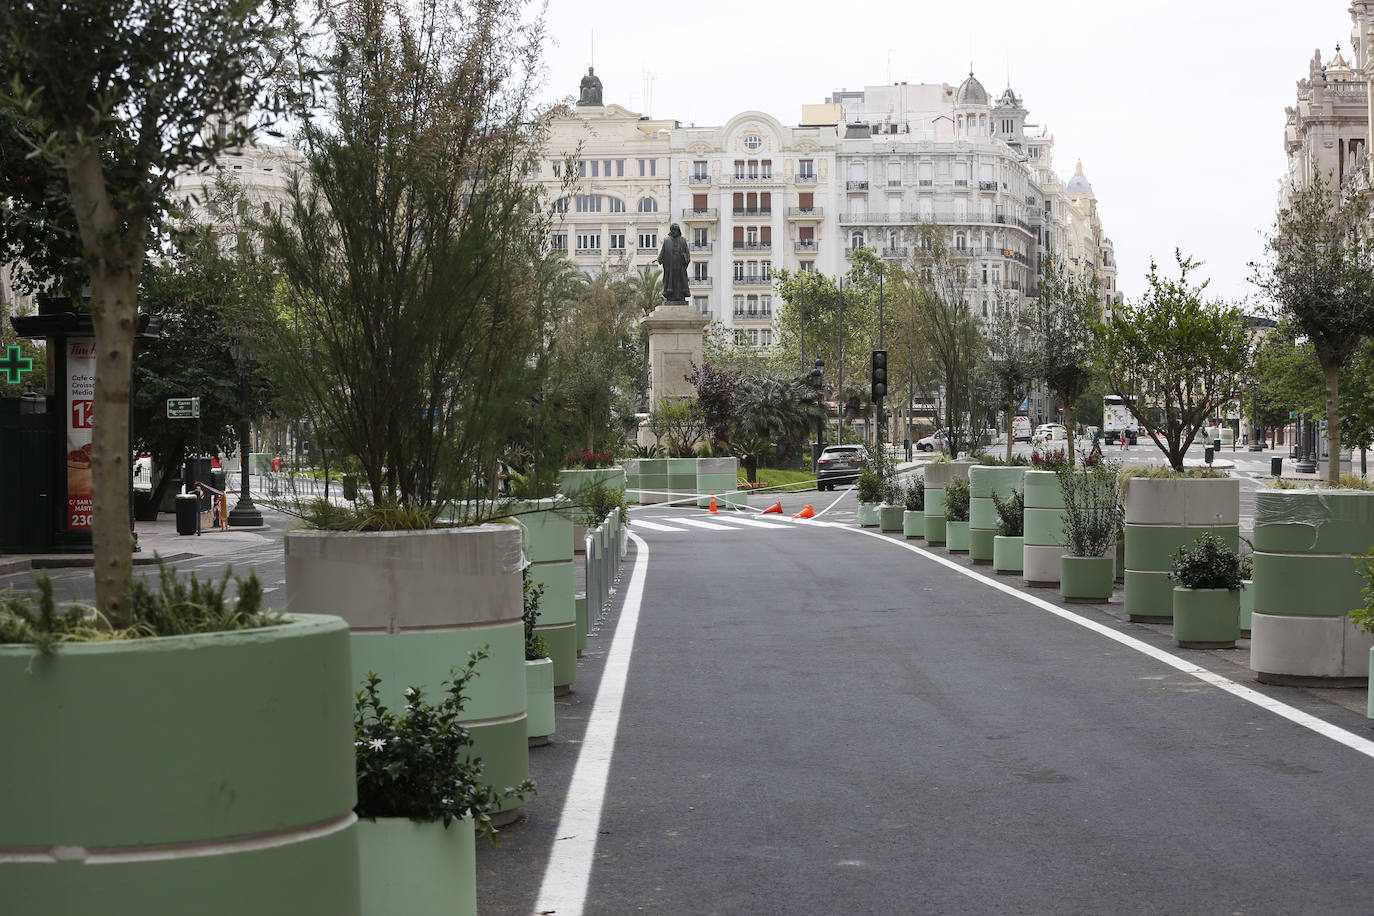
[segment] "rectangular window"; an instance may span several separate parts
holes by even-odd
[[[991,270],[991,283],[995,286],[1001,286],[1001,265],[997,264],[993,264]]]
[[[921,186],[929,186],[933,185],[933,164],[929,162],[924,162],[919,164],[918,175],[918,184]]]
[[[551,242],[551,247],[556,251],[567,252],[568,238],[566,233],[560,232],[552,233]]]
[[[750,295],[746,297],[746,313],[750,318],[758,317],[758,295]]]
[[[759,209],[760,213],[766,215],[771,213],[771,192],[761,192],[759,196]]]
[[[771,295],[762,295],[760,298],[760,311],[763,316],[771,316]]]
[[[900,163],[892,162],[887,164],[887,183],[889,187],[901,186],[901,168]]]
[[[698,312],[705,313],[709,311],[709,297],[701,296],[695,296],[693,299],[693,303]]]
[[[708,245],[708,230],[705,228],[694,228],[692,243],[694,247],[703,248]]]
[[[600,195],[578,195],[576,198],[576,212],[600,212],[602,208],[601,203],[602,199]]]
[[[638,247],[642,250],[654,250],[658,248],[657,234],[654,230],[653,232],[640,232]]]
[[[708,163],[703,160],[698,160],[693,162],[693,166],[692,179],[700,181],[704,181],[708,179]]]
[[[597,160],[592,160],[590,164],[591,166],[591,177],[600,177],[599,172],[600,162]]]
[[[612,176],[612,169],[613,161],[608,159],[603,161],[603,175],[608,178]]]
[[[761,279],[766,282],[771,280],[771,260],[765,260],[760,262],[761,268]]]
[[[702,211],[709,209],[708,204],[708,195],[704,194],[695,194],[692,199],[693,201],[692,206],[693,210]]]
[[[759,342],[759,329],[755,328],[751,328],[748,333],[749,335],[749,341],[751,346],[758,346]]]
[[[656,175],[656,159],[638,159],[639,167],[639,173],[640,177],[651,177]]]
[[[734,261],[733,264],[734,280],[743,280],[745,274],[745,266],[743,261]]]
[[[623,177],[624,173],[624,164],[625,160],[621,159],[616,160],[616,177]]]
[[[814,193],[810,192],[805,192],[798,195],[799,199],[798,208],[805,211],[814,209]]]
[[[552,173],[553,177],[558,178],[562,176],[562,163],[558,161],[554,161],[552,164]]]
[[[804,159],[799,161],[799,169],[798,176],[801,178],[814,178],[815,174],[814,169],[814,161],[809,159]]]
[[[625,248],[625,232],[613,232],[608,234],[609,249],[615,251],[623,251]]]
[[[953,172],[955,186],[968,186],[969,168],[967,162],[955,162]]]
[[[601,246],[600,243],[600,232],[592,233],[578,233],[577,238],[577,249],[579,252],[584,251],[599,251]]]
[[[736,295],[733,297],[734,313],[735,317],[743,317],[745,309],[744,303],[746,298],[742,295]]]
[[[799,264],[799,270],[803,272],[813,272],[815,269],[815,261],[801,261]]]
[[[772,164],[771,160],[763,160],[761,163],[761,174],[763,179],[768,180],[772,180]]]
[[[586,177],[587,173],[587,163],[584,161],[578,163],[579,169],[579,177]]]
[[[693,263],[693,277],[697,280],[704,280],[708,279],[708,270],[709,266],[708,262],[700,261]]]
[[[766,328],[761,330],[760,335],[760,341],[763,346],[772,346],[772,330]]]
[[[736,160],[734,163],[734,177],[738,180],[743,180],[745,177],[745,162],[742,160]]]

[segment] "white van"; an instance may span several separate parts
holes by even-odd
[[[1030,441],[1032,434],[1032,426],[1029,417],[1025,416],[1017,416],[1013,418],[1012,431],[1014,441]]]

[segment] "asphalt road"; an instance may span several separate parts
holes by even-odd
[[[611,613],[589,648],[574,696],[561,702],[555,742],[531,754],[541,793],[498,848],[478,850],[483,913],[1368,913],[1367,850],[1374,837],[1373,758],[1147,654],[1158,651],[1217,672],[1261,702],[1286,704],[1370,751],[1373,733],[1347,690],[1337,703],[1320,692],[1262,688],[1232,653],[1177,651],[1163,629],[1123,624],[1115,607],[1064,609],[1053,591],[997,588],[1020,580],[991,576],[940,550],[909,550],[904,541],[843,527],[784,522],[778,530],[749,527],[691,510],[645,509],[634,513],[648,556],[640,607],[589,869],[561,869],[540,892],[546,863],[587,838],[587,823],[559,822],[578,753],[606,754],[590,713],[620,618]],[[807,494],[783,499],[791,511],[819,499]],[[821,520],[837,516],[851,492]]]

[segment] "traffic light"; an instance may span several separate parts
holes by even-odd
[[[874,401],[882,399],[887,394],[887,364],[888,350],[878,349],[871,352],[871,394]]]

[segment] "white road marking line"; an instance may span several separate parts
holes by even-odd
[[[680,518],[675,520],[679,523],[707,530],[725,531],[734,530],[728,526],[694,519]]]
[[[642,519],[636,519],[631,523],[633,528],[643,528],[656,531],[671,532],[682,532],[688,529],[679,528],[667,525],[659,524]]]
[[[747,527],[751,527],[769,529],[786,529],[792,527],[772,522],[767,522],[733,516],[721,516],[714,520],[723,522],[727,522],[733,525],[742,525]]]
[[[624,604],[606,662],[555,836],[555,842],[543,876],[534,912],[555,912],[560,916],[579,916],[583,914],[605,797],[644,590],[649,554],[648,544],[631,532],[628,537],[636,544],[636,559],[625,594]]]
[[[1325,721],[1319,718],[1126,634],[1026,593],[1010,585],[987,577],[961,564],[918,547],[886,537],[878,532],[825,522],[829,526],[885,540],[899,547],[913,552],[1061,618],[1110,639],[1246,701],[1367,756],[1374,758],[1374,742]]]

